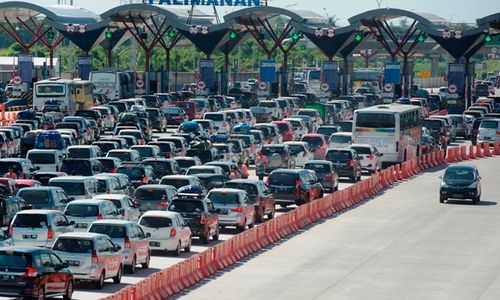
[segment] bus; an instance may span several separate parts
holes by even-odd
[[[95,86],[94,95],[100,99],[111,100],[118,100],[122,99],[133,98],[135,89],[134,76],[133,72],[119,71],[94,71],[90,73],[90,80]]]
[[[360,144],[370,144],[376,147],[379,152],[383,154],[382,160],[385,165],[396,163],[400,163],[416,157],[421,154],[422,136],[422,112],[421,107],[411,105],[391,104],[389,105],[378,105],[357,110],[354,112],[352,137],[353,143]]]
[[[77,110],[90,109],[94,104],[93,94],[94,86],[91,82],[78,79],[69,80],[71,79],[50,78],[52,79],[43,80],[39,81],[34,84],[33,103],[33,108],[39,111],[43,110],[46,101],[51,100],[52,103],[57,102],[53,100],[59,100],[61,107],[61,111],[68,115],[73,115]]]

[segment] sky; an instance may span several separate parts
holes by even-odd
[[[392,0],[378,0],[383,8],[387,7],[404,9],[416,12],[428,12],[433,13],[450,21],[455,22],[475,23],[476,19],[495,13],[500,12],[500,0]],[[338,25],[348,25],[347,18],[368,10],[375,9],[378,7],[377,0],[269,0],[269,5],[293,9],[307,9],[322,15],[335,15],[338,19]],[[73,0],[75,6],[82,7],[99,14],[109,9],[120,5],[120,0]],[[40,5],[57,4],[57,0],[23,0]],[[230,12],[226,6],[219,10],[219,14],[223,15]],[[6,1],[0,0],[1,3]]]

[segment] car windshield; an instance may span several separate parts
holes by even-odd
[[[305,169],[314,171],[318,173],[332,173],[331,166],[327,164],[306,164],[304,167]]]
[[[290,129],[288,124],[284,123],[280,123],[276,124],[278,127],[278,132],[279,130],[280,134],[284,134],[288,132],[289,128]]]
[[[203,212],[204,208],[203,203],[200,201],[188,200],[175,200],[169,205],[168,210],[171,211],[182,213],[196,214],[200,214]]]
[[[18,192],[18,196],[22,198],[29,204],[35,205],[38,204],[47,204],[48,202],[48,192],[43,190],[42,190],[23,189]]]
[[[302,141],[307,143],[313,148],[318,148],[324,145],[323,140],[323,139],[319,137],[307,137],[307,136],[302,138]]]
[[[0,174],[4,174],[7,173],[9,168],[13,168],[14,172],[17,174],[23,173],[22,172],[22,167],[20,163],[14,162],[0,162]]]
[[[495,131],[498,127],[498,123],[497,121],[489,120],[483,120],[480,125],[480,128],[493,129],[495,129]]]
[[[283,147],[263,147],[261,151],[262,151],[262,154],[266,156],[276,154],[284,154],[285,152],[285,148]]]
[[[65,191],[67,195],[74,195],[76,196],[81,195],[85,195],[85,187],[84,183],[70,182],[61,182],[55,181],[57,182],[50,182],[50,186],[53,186],[60,187]]]
[[[438,120],[424,120],[423,125],[425,127],[429,129],[437,129],[441,128],[442,125],[443,127],[442,121]]]
[[[327,160],[336,160],[340,161],[345,160],[350,160],[352,157],[352,153],[349,151],[342,151],[332,150],[327,152],[326,157]]]
[[[444,179],[457,180],[463,179],[464,180],[472,180],[475,178],[473,169],[467,168],[448,168],[445,173],[444,178]]]
[[[175,179],[171,178],[169,179],[165,179],[160,182],[160,184],[165,185],[169,185],[173,186],[178,189],[184,186],[190,185],[190,181],[186,179]]]
[[[17,214],[13,223],[14,228],[15,227],[32,228],[42,228],[47,226],[47,215],[43,214],[29,213],[31,214]]]
[[[52,249],[56,251],[66,252],[71,253],[92,253],[94,249],[94,244],[92,240],[73,238],[59,237]]]
[[[128,176],[131,180],[139,180],[143,178],[144,174],[144,169],[143,169],[139,167],[122,167],[118,168],[118,173],[124,174]]]
[[[343,144],[350,143],[352,139],[351,136],[339,135],[332,135],[330,139],[330,142],[335,143]]]
[[[237,189],[246,191],[248,195],[253,196],[258,194],[258,190],[256,186],[253,184],[240,183],[232,182],[228,182],[225,186],[226,188]]]
[[[297,175],[293,173],[277,172],[276,173],[272,173],[269,177],[269,185],[277,185],[290,186],[294,186],[296,185]]]
[[[136,149],[139,153],[141,157],[151,157],[153,156],[153,152],[152,148],[146,147],[140,147],[138,148],[134,148],[135,151]]]
[[[25,254],[16,252],[4,251],[0,251],[0,267],[5,268],[26,268],[28,265],[28,256]]]
[[[234,193],[220,192],[211,192],[207,197],[215,204],[239,204],[239,198],[238,194]]]
[[[55,155],[51,153],[29,153],[29,154],[27,158],[34,164],[54,164],[55,162]]]
[[[152,166],[156,173],[166,175],[175,175],[173,174],[174,172],[173,167],[172,167],[170,162],[156,161],[148,161],[144,164],[147,165]]]
[[[187,175],[204,174],[215,174],[215,170],[213,169],[208,169],[202,168],[204,169],[189,169],[187,173],[185,174]]]
[[[180,168],[188,168],[197,164],[196,163],[194,160],[190,159],[178,159],[180,160],[176,160]]]
[[[159,201],[166,197],[166,191],[162,189],[141,188],[140,188],[135,191],[134,198],[144,201],[145,200],[154,200]]]
[[[144,216],[146,217],[142,217],[139,223],[141,225],[147,227],[156,228],[160,228],[171,227],[172,225],[172,221],[171,219],[167,217],[151,216]]]
[[[99,161],[102,165],[104,170],[111,170],[115,168],[115,162],[113,160],[109,159],[99,159]]]
[[[354,149],[358,154],[369,154],[367,155],[371,154],[371,151],[369,147],[363,147],[355,146],[350,148]]]
[[[168,108],[163,108],[164,113],[169,114],[177,114],[181,113],[181,112],[180,108],[166,107]]]
[[[205,119],[216,121],[224,121],[224,115],[222,114],[207,114],[204,116],[204,120]]]
[[[301,153],[301,152],[305,151],[304,147],[303,145],[295,144],[289,144],[288,147],[290,151],[290,153],[295,154]]]
[[[128,152],[118,151],[120,152],[116,152],[112,151],[114,152],[109,152],[107,156],[110,157],[112,157],[120,159],[122,161],[131,161],[131,154]]]
[[[126,230],[122,225],[118,226],[110,224],[92,224],[91,229],[90,227],[89,232],[98,233],[107,235],[111,238],[125,238],[126,236]]]

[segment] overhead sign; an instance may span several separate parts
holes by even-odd
[[[465,77],[465,64],[463,63],[450,63],[448,67],[448,88],[451,93],[463,93],[464,91]],[[451,92],[450,86],[451,87],[455,85],[455,92]]]
[[[263,91],[267,89],[267,85],[266,82],[261,81],[258,86],[259,88],[259,90]]]
[[[199,81],[197,84],[198,89],[202,90],[205,89],[206,85],[204,81]]]
[[[215,87],[215,83],[216,79],[215,74],[215,69],[214,60],[210,59],[201,59],[199,62],[200,77],[200,81],[204,82],[206,88],[210,89],[214,89]]]
[[[140,89],[144,87],[144,81],[141,79],[137,79],[136,83],[136,87]]]
[[[385,67],[384,78],[384,82],[387,83],[396,84],[400,84],[401,82],[401,69],[400,62],[398,61],[387,61]]]
[[[445,39],[448,39],[452,37],[452,35],[451,31],[447,30],[443,30],[441,34],[441,37]]]
[[[65,28],[66,30],[66,32],[71,33],[77,32],[82,34],[86,32],[87,30],[87,24],[73,24],[69,23],[71,24],[67,24]]]
[[[338,88],[338,61],[332,61],[334,60],[330,61],[323,61],[322,68],[321,79],[322,83],[327,85],[328,89],[322,91],[330,91],[337,92]]]
[[[260,62],[260,78],[259,76],[260,81],[269,82],[275,82],[276,80],[276,61],[274,60],[264,60]]]
[[[450,86],[449,84],[448,91],[453,94],[456,93],[457,89],[457,86],[453,84],[451,84]]]
[[[329,91],[330,87],[327,83],[322,83],[320,87],[322,91],[327,92],[325,91]]]
[[[261,0],[149,0],[149,5],[161,5],[184,6],[192,5],[211,6],[232,6],[236,7],[237,6],[250,7],[255,6],[253,7],[261,6]]]

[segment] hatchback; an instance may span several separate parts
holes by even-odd
[[[139,163],[126,163],[118,168],[116,172],[127,175],[130,179],[134,187],[137,187],[141,185],[157,183],[156,176],[153,167]]]
[[[306,134],[302,136],[301,141],[304,142],[308,143],[309,147],[313,153],[315,159],[324,159],[326,152],[328,148],[328,144],[326,139],[324,135],[320,134]]]
[[[478,204],[481,199],[482,190],[481,183],[481,177],[476,166],[467,164],[460,165],[454,165],[450,166],[446,169],[444,174],[441,178],[440,196],[440,204],[451,198],[460,199],[472,199],[474,205]]]
[[[122,217],[122,219],[137,222],[140,216],[140,212],[137,206],[128,195],[118,194],[107,194],[95,196],[92,200],[107,200],[112,202],[116,207],[119,213]]]
[[[120,283],[123,271],[122,258],[120,252],[121,248],[119,245],[115,245],[109,237],[105,235],[94,233],[81,232],[77,233],[66,233],[59,236],[55,242],[52,248],[55,252],[64,262],[68,264],[69,269],[74,275],[76,281],[92,282],[97,290],[104,288],[104,281],[109,278],[113,279],[113,283]]]
[[[320,180],[322,185],[325,190],[329,190],[330,192],[334,192],[338,190],[339,184],[339,180],[338,182],[339,177],[332,162],[324,160],[310,160],[304,165],[304,169],[314,171]]]
[[[177,191],[175,187],[169,185],[156,184],[152,185],[142,185],[137,188],[134,194],[134,202],[141,212],[145,212],[151,210],[165,210],[176,196],[177,195]]]
[[[483,119],[479,126],[479,128],[477,138],[477,142],[482,143],[494,143],[500,141],[500,119],[492,119],[486,118],[484,119]]]
[[[113,202],[106,200],[94,200],[76,200],[69,203],[66,207],[64,211],[65,215],[69,221],[74,221],[75,225],[75,231],[87,231],[88,228],[93,221],[107,219],[121,219],[121,214],[119,214],[117,209]]]
[[[323,196],[323,188],[320,181],[314,171],[308,170],[277,169],[270,174],[267,182],[277,204],[278,204],[282,207],[295,204],[300,205],[307,203],[315,199],[322,198]]]
[[[229,181],[225,184],[224,188],[238,189],[246,191],[250,202],[254,204],[256,222],[262,222],[265,215],[269,219],[273,219],[275,214],[275,200],[268,186],[263,182],[259,180],[245,179],[238,179]]]
[[[208,193],[207,198],[211,200],[219,216],[219,220],[221,227],[230,226],[235,226],[239,232],[244,231],[247,227],[252,228],[255,223],[255,210],[253,205],[250,201],[246,192],[247,191],[236,189],[223,188],[221,189],[213,189]]]
[[[360,162],[362,170],[364,170],[371,174],[382,170],[382,158],[383,154],[379,152],[375,146],[367,144],[352,144],[349,148],[355,150],[358,155],[361,159]]]
[[[337,172],[340,177],[348,177],[354,182],[361,180],[361,171],[362,171],[360,162],[362,158],[358,156],[357,152],[352,149],[336,148],[328,151],[326,155],[326,160],[333,162],[335,166]]]

